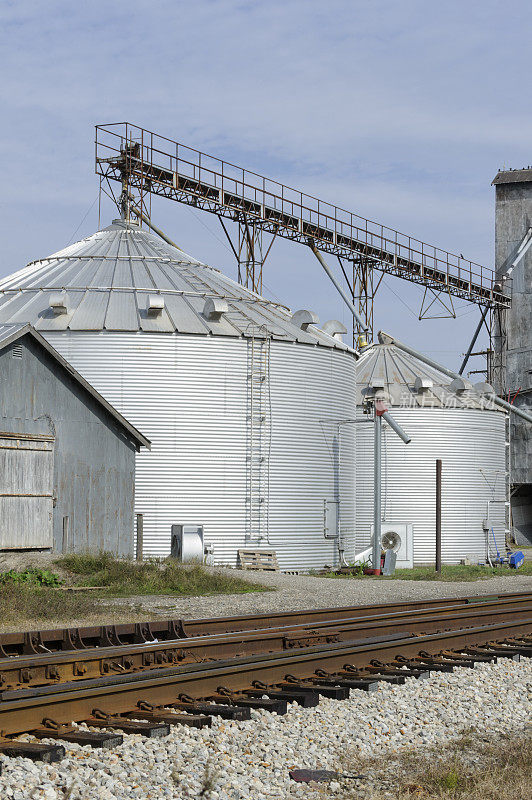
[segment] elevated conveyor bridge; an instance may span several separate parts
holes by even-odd
[[[259,294],[262,289],[262,269],[274,240],[278,236],[307,245],[311,242],[317,250],[336,256],[353,301],[371,334],[373,325],[373,298],[384,274],[392,275],[426,287],[420,317],[424,317],[436,301],[443,304],[453,317],[452,297],[457,297],[491,310],[510,306],[510,299],[496,282],[494,270],[370,220],[292,188],[129,123],[124,122],[96,126],[96,171],[102,181],[119,181],[128,193],[137,192],[140,198],[139,205],[149,218],[149,195],[158,195],[218,215],[238,263],[240,281]],[[233,243],[223,219],[231,220],[239,225],[238,241]],[[272,237],[267,247],[263,245],[262,236],[265,232]],[[374,270],[382,273],[378,281],[374,276]]]

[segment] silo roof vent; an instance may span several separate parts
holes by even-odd
[[[356,354],[347,344],[321,330],[316,324],[318,319],[306,311],[299,327],[293,324],[291,311],[280,303],[268,300],[173,246],[154,233],[126,220],[116,220],[113,224],[43,259],[39,259],[10,276],[0,278],[0,324],[16,324],[22,319],[37,324],[39,331],[137,331],[150,334],[155,331],[208,336],[217,335],[252,338],[258,334],[279,341],[318,345],[324,348]],[[58,302],[56,312],[50,307],[50,295],[68,292],[69,302]]]
[[[228,305],[226,300],[218,298],[208,298],[205,303],[203,311],[203,315],[210,320],[220,320],[223,314],[228,313]]]
[[[319,325],[319,319],[318,315],[314,312],[304,309],[296,311],[292,315],[291,320],[294,325],[299,328],[303,330],[307,329],[309,325]]]
[[[494,387],[490,384],[486,382],[477,382],[473,387],[476,392],[482,395],[487,396],[491,396],[495,394]]]
[[[55,315],[68,314],[68,296],[66,292],[60,292],[62,293],[54,294],[50,295],[49,301],[49,305]]]
[[[464,378],[455,378],[448,386],[449,391],[459,394],[472,389],[472,384]]]
[[[384,378],[380,377],[372,377],[369,383],[370,388],[376,391],[378,390],[382,390],[385,388],[386,382]]]
[[[342,341],[342,336],[347,333],[347,329],[340,321],[332,319],[326,322],[320,328],[326,333],[341,341]]]
[[[148,315],[152,317],[160,316],[165,306],[164,298],[160,296],[156,295],[149,295],[148,297],[146,310]]]
[[[490,389],[487,389],[488,397],[482,395],[483,388],[479,390],[464,376],[457,381],[442,371],[424,363],[415,356],[400,350],[395,344],[389,343],[371,344],[361,352],[357,364],[357,403],[363,407],[368,398],[374,399],[382,392],[371,387],[378,381],[379,386],[384,378],[386,394],[390,396],[391,407],[405,408],[405,403],[410,408],[425,409],[445,408],[458,409],[471,409],[501,412],[489,402]]]
[[[426,377],[416,376],[414,383],[414,390],[419,393],[419,392],[423,392],[429,389],[433,388],[434,384],[433,380]]]

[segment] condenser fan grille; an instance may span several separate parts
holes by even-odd
[[[398,533],[392,531],[388,531],[383,534],[381,543],[383,550],[392,550],[397,553],[401,545],[401,538]]]

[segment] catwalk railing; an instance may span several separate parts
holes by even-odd
[[[124,122],[96,126],[96,171],[104,180],[119,181],[140,195],[141,201],[149,193],[187,204],[282,237],[307,244],[311,241],[320,250],[357,263],[365,263],[381,271],[424,286],[437,292],[444,292],[490,308],[510,306],[510,300],[496,284],[494,270],[431,245],[287,186],[139,127]]]

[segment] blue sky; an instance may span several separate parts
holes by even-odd
[[[281,181],[407,233],[487,265],[493,265],[494,189],[489,185],[499,167],[521,167],[532,162],[529,41],[532,6],[523,0],[418,1],[272,0],[261,2],[238,0],[126,0],[84,2],[5,0],[0,4],[1,101],[3,112],[1,152],[2,174],[0,276],[96,230],[98,182],[94,173],[93,124],[127,120]],[[376,328],[384,328],[456,367],[477,323],[477,307],[457,301],[457,320],[416,320],[423,290],[387,276],[376,300]],[[281,241],[275,244],[265,271],[265,295],[279,298],[294,309],[305,307],[315,310],[323,321],[334,316],[349,324],[349,316],[312,255],[301,246]],[[156,198],[152,211],[154,220],[187,251],[236,277],[235,265],[216,217]],[[109,202],[102,207],[104,225],[115,215]]]

